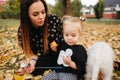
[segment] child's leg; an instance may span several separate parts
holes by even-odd
[[[43,76],[41,80],[59,80],[56,72],[54,71],[51,72],[47,74],[48,75]]]

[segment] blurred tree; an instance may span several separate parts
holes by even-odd
[[[50,13],[54,12],[54,8],[52,7],[55,7],[49,4],[47,4],[48,8],[48,14],[52,14]]]
[[[70,15],[71,14],[70,9],[70,0],[62,0],[63,4],[62,2],[63,6],[63,15]]]
[[[1,12],[1,14],[0,12],[1,18],[7,19],[5,18],[11,18],[18,19],[19,18],[20,8],[19,10],[20,6],[20,0],[8,0],[5,6]]]
[[[72,16],[79,16],[83,13],[80,12],[82,8],[82,4],[81,4],[80,0],[73,0],[70,5],[71,5],[70,8]]]
[[[48,6],[49,9],[48,10],[49,10],[49,13],[54,13],[61,17],[65,15],[80,16],[81,15],[81,12],[80,13],[82,6],[81,2],[79,0],[70,0],[67,2],[67,0],[56,0],[56,3],[55,6]],[[52,8],[49,7],[52,7]],[[54,8],[52,9],[52,8]],[[70,2],[69,2],[70,1]]]
[[[104,7],[104,1],[103,0],[99,0],[99,1],[94,7],[96,18],[99,19],[103,17]]]
[[[4,6],[5,4],[6,6],[6,1],[2,1],[0,0],[0,12],[1,12]]]
[[[56,3],[54,7],[53,5],[53,11],[51,11],[51,13],[55,13],[56,14],[60,17],[64,16],[63,15],[63,9],[62,0],[56,0]]]

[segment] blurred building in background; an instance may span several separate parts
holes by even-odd
[[[103,18],[106,19],[120,19],[120,0],[104,0],[105,8],[104,9]],[[95,18],[94,10],[94,6],[90,5],[90,6],[83,5],[82,11],[83,15],[84,16],[88,18]]]

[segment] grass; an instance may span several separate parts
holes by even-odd
[[[1,28],[10,27],[18,27],[19,25],[19,20],[13,19],[0,19],[0,30]]]
[[[118,24],[120,24],[120,20],[87,20],[85,24],[86,27],[85,31],[86,29],[86,35],[85,39],[86,41],[84,42],[90,41],[94,39],[96,40],[100,40],[104,39],[111,42],[108,43],[111,43],[113,47],[115,47],[116,50],[116,46],[119,45],[120,41],[119,41],[120,39],[116,40],[116,38],[119,38],[120,25]],[[6,53],[5,54],[13,51],[14,52],[18,53],[16,54],[21,53],[22,50],[18,49],[20,48],[15,45],[18,45],[17,40],[17,31],[13,31],[13,29],[14,27],[14,29],[18,27],[19,25],[19,20],[11,19],[0,19],[0,36],[4,36],[5,37],[0,37],[0,39],[1,43],[0,41],[1,46],[0,47],[2,51],[3,49],[3,53]],[[120,78],[118,79],[119,75],[120,75],[120,71],[115,71],[114,74],[115,72],[115,77],[114,75],[113,80],[117,80],[120,80]],[[9,40],[11,39],[12,42],[10,42],[14,44],[10,45],[12,44],[7,44],[7,46],[4,45],[5,42]],[[9,32],[8,31],[8,29],[4,29],[9,27],[13,27],[12,29],[9,29]],[[119,60],[120,59],[119,56],[120,55],[117,55],[118,59],[115,60]],[[4,70],[6,74],[7,71],[8,70]],[[11,59],[10,62],[12,59],[13,58],[14,58],[13,56]],[[5,52],[6,50],[8,52]],[[10,34],[6,34],[8,33],[9,33]],[[106,37],[103,37],[104,36]],[[119,48],[118,49],[119,51]],[[18,58],[17,59],[18,61]]]
[[[7,27],[18,27],[19,25],[19,23],[20,21],[16,19],[0,19],[0,29],[4,27],[4,28]],[[104,19],[99,20],[95,19],[88,19],[87,22],[90,23],[99,24],[103,24],[112,25],[110,24],[116,25],[120,24],[120,20],[116,20]]]
[[[107,19],[103,19],[99,20],[95,19],[88,19],[87,21],[88,23],[101,24],[112,25],[110,24],[115,25],[116,25],[120,24],[120,20]]]

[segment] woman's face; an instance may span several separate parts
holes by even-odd
[[[29,7],[28,12],[30,20],[34,27],[38,28],[39,27],[43,25],[45,20],[46,16],[45,8],[42,2],[40,1],[36,1],[38,2],[35,2]]]

